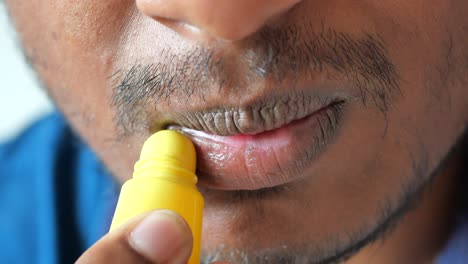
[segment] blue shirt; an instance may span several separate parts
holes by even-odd
[[[54,114],[39,121],[14,140],[0,146],[0,263],[72,263],[80,256],[82,252],[108,231],[108,226],[113,213],[119,186],[115,183],[92,151],[76,137],[61,115]]]
[[[120,186],[116,183],[94,153],[73,132],[60,114],[54,113],[36,123],[14,140],[0,146],[0,263],[72,263],[91,245],[107,232],[116,203]],[[437,263],[442,264],[468,263],[468,216],[461,214],[457,227],[445,250],[440,254]]]

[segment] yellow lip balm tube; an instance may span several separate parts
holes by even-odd
[[[139,161],[135,164],[133,178],[127,181],[122,187],[110,231],[114,230],[128,220],[142,213],[157,209],[169,209],[181,215],[188,224],[192,232],[193,238],[193,247],[191,256],[188,264],[199,264],[202,221],[202,214],[204,203],[204,199],[196,187],[197,179],[195,174],[196,164],[196,153],[193,143],[185,136],[175,131],[169,130],[163,130],[152,135],[144,144],[141,152]]]

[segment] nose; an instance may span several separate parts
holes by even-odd
[[[136,0],[137,7],[142,13],[167,25],[173,29],[180,32],[183,28],[187,29],[191,29],[191,32],[200,35],[206,34],[212,37],[228,40],[240,40],[252,34],[260,29],[267,23],[278,18],[301,0]]]

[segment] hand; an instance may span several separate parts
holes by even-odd
[[[130,220],[122,226],[106,235],[97,242],[80,257],[76,263],[80,264],[115,263],[146,263],[169,264],[186,264],[191,254],[192,246],[192,236],[189,228],[185,221],[174,212],[166,210],[157,210],[139,216]]]

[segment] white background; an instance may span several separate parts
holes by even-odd
[[[3,3],[0,1],[0,142],[4,141],[12,137],[23,129],[29,124],[52,109],[51,104],[44,92],[40,88],[32,71],[23,58],[19,44],[19,41],[15,35],[12,24],[9,20]]]

